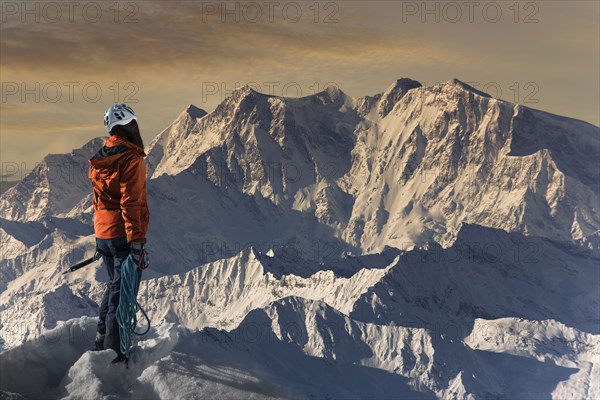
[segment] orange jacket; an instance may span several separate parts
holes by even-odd
[[[138,242],[145,243],[149,220],[149,213],[147,205],[146,180],[146,167],[142,158],[146,156],[143,149],[123,138],[114,135],[105,141],[104,147],[90,159],[89,176],[93,189],[93,204],[95,212],[94,223],[95,234],[97,238],[108,239],[126,236],[128,242]]]

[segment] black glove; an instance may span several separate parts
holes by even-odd
[[[144,270],[149,267],[149,263],[148,256],[143,243],[135,242],[130,242],[130,253],[133,261],[140,270]]]

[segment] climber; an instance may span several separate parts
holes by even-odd
[[[110,136],[105,142],[103,147],[90,159],[89,176],[93,187],[94,226],[97,250],[101,255],[109,277],[109,281],[101,302],[94,350],[112,349],[118,354],[113,363],[127,361],[126,357],[120,350],[119,328],[116,313],[119,303],[121,279],[121,265],[131,253],[133,261],[139,266],[146,258],[144,249],[149,220],[149,213],[147,205],[146,180],[146,168],[143,158],[146,154],[134,111],[125,104],[116,104],[108,108],[104,115],[104,125]],[[141,265],[138,269],[138,283],[141,278]]]

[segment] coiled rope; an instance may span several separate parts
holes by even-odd
[[[130,349],[132,344],[132,334],[140,336],[144,335],[150,331],[150,320],[142,306],[138,303],[136,298],[139,284],[139,271],[130,254],[121,266],[121,281],[119,303],[116,313],[117,321],[119,326],[120,346],[121,352],[128,358]],[[135,331],[137,324],[137,313],[140,310],[147,322],[147,327],[145,331],[141,333]]]

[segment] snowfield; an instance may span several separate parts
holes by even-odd
[[[210,114],[191,105],[147,146],[148,191],[151,220],[148,238],[151,267],[144,275],[138,298],[153,320],[150,333],[135,340],[130,365],[109,365],[113,351],[92,352],[98,304],[107,277],[99,262],[66,276],[59,272],[94,253],[90,185],[87,179],[87,160],[103,143],[99,137],[68,154],[48,155],[24,180],[0,196],[0,399],[272,399],[371,399],[600,398],[600,317],[599,190],[600,128],[585,123],[495,99],[457,80],[426,87],[403,77],[381,94],[355,99],[334,88],[298,100],[260,94],[247,87],[237,90]]]

